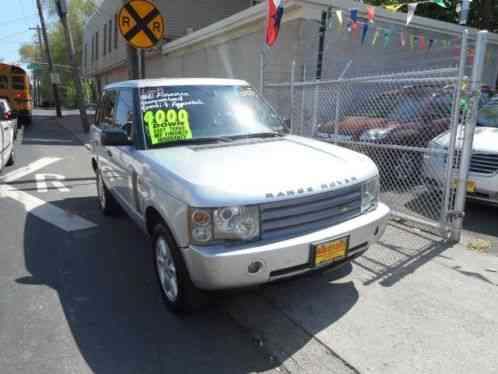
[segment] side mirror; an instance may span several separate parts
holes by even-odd
[[[132,143],[125,132],[121,130],[117,129],[107,129],[102,131],[101,136],[101,144],[105,146],[122,146],[131,145]]]

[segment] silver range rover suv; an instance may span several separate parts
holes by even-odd
[[[338,266],[362,254],[383,234],[389,215],[389,209],[378,201],[379,187],[378,168],[368,157],[331,144],[287,134],[284,124],[270,106],[245,81],[213,79],[161,79],[121,82],[105,87],[91,135],[93,153],[92,164],[97,176],[98,203],[105,215],[122,208],[152,238],[154,262],[165,302],[174,311],[189,310],[207,290],[253,286],[312,271]]]

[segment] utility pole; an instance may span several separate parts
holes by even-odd
[[[68,50],[69,59],[72,66],[73,79],[76,86],[76,90],[77,98],[83,130],[87,134],[90,129],[86,110],[86,106],[80,76],[78,62],[76,59],[76,54],[74,44],[69,25],[67,21],[67,5],[66,0],[57,0],[57,8],[64,31],[66,43]]]
[[[131,81],[132,80],[140,79],[139,62],[139,58],[137,49],[133,47],[129,44],[127,42],[127,46],[128,68],[128,77]],[[123,5],[124,4],[128,3],[128,0],[122,0]],[[118,20],[116,17],[116,22],[118,22]]]
[[[41,0],[37,0],[37,6],[40,19],[41,29],[42,27],[43,38],[45,43],[47,60],[49,67],[50,78],[52,81],[53,74],[54,72],[50,50],[48,37],[46,29],[42,6],[41,4]],[[52,83],[54,99],[56,107],[56,114],[58,118],[62,118],[62,116],[59,98],[57,85],[53,82]]]
[[[42,63],[43,61],[43,45],[41,33],[41,29],[39,25],[37,25],[36,28],[38,38],[39,46],[39,51],[38,62]],[[39,106],[41,106],[41,80],[42,76],[40,71],[39,69],[37,75],[36,73],[37,79],[37,96],[36,98],[38,107]]]

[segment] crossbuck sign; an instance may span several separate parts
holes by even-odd
[[[153,47],[161,40],[165,37],[165,21],[157,7],[151,2],[147,0],[131,0],[123,6],[118,14],[118,21],[119,29],[121,34],[132,47],[143,49],[148,49]]]

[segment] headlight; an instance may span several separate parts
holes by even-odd
[[[437,165],[440,166],[446,163],[447,157],[447,151],[446,147],[434,141],[429,142],[429,147],[431,151],[430,156],[431,160]]]
[[[360,141],[372,141],[381,140],[385,138],[393,129],[394,128],[386,128],[382,129],[378,128],[380,129],[373,129],[363,132],[360,138]]]
[[[362,184],[362,199],[361,212],[364,213],[374,209],[377,207],[380,187],[379,177],[376,177]]]
[[[227,207],[215,209],[193,209],[190,216],[191,224],[191,235],[193,244],[207,244],[210,242],[220,240],[239,240],[243,241],[252,240],[258,238],[260,233],[260,220],[258,207],[253,206],[249,207],[241,206]]]

